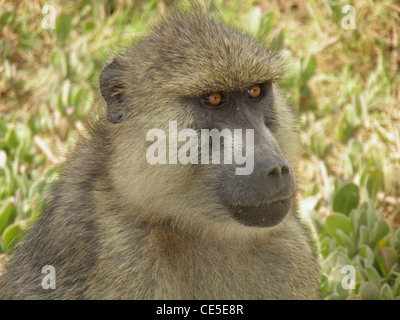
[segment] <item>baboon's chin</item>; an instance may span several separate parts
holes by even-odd
[[[277,201],[266,203],[256,206],[245,206],[237,205],[231,207],[234,216],[237,221],[247,226],[256,227],[271,227],[276,225],[280,223],[284,218],[287,214],[290,208],[292,201],[292,197],[288,197],[288,198]]]

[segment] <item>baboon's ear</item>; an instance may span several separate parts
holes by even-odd
[[[107,104],[107,120],[113,123],[117,123],[121,122],[126,112],[123,105],[123,85],[121,81],[121,74],[120,74],[122,67],[118,61],[118,60],[114,58],[113,61],[106,64],[101,71],[99,80],[101,93],[103,97]]]

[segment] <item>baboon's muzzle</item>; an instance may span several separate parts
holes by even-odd
[[[293,201],[295,190],[295,178],[291,166],[283,157],[280,153],[270,149],[261,148],[261,151],[255,154],[255,165],[254,172],[250,175],[245,183],[241,183],[241,187],[250,191],[247,195],[245,191],[241,193],[244,197],[234,204],[230,206],[233,212],[235,219],[248,226],[269,227],[276,225],[281,222],[289,211]],[[242,180],[242,177],[237,178]]]

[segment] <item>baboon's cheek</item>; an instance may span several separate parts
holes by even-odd
[[[234,218],[239,222],[247,226],[256,227],[271,227],[276,225],[283,221],[283,220],[289,211],[293,200],[292,197],[269,203],[265,203],[258,206],[243,206],[241,205],[231,206]]]

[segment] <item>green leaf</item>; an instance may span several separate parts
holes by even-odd
[[[360,256],[365,259],[365,263],[368,265],[373,265],[373,264],[375,260],[375,255],[374,253],[369,246],[365,245],[364,245],[360,247]]]
[[[272,29],[273,29],[273,25],[275,17],[274,13],[272,12],[270,12],[266,14],[261,18],[260,32],[263,35],[271,33]]]
[[[375,225],[377,218],[376,212],[373,204],[372,201],[369,201],[367,205],[367,217],[368,227],[372,230]]]
[[[387,223],[383,220],[378,220],[380,221],[376,224],[375,225],[373,229],[371,242],[370,245],[372,248],[376,248],[375,247],[379,241],[389,233],[389,227]]]
[[[360,199],[359,190],[358,186],[352,183],[348,183],[339,189],[334,196],[333,201],[333,209],[335,212],[339,212],[344,214],[348,216],[353,209],[357,208]]]
[[[57,18],[56,25],[56,29],[57,39],[62,42],[64,42],[68,37],[71,30],[71,20],[69,16],[67,14],[63,13]]]
[[[59,74],[60,72],[60,77],[66,77],[68,72],[68,67],[66,55],[67,54],[60,52],[57,51],[53,53],[51,57],[51,61],[55,69]]]
[[[400,228],[395,231],[395,232],[391,237],[390,242],[390,246],[394,248],[398,251],[400,251]]]
[[[25,125],[21,125],[17,127],[17,135],[19,143],[20,151],[20,157],[24,160],[26,160],[28,154],[32,146],[32,135],[31,131],[29,127]]]
[[[7,11],[9,12],[5,12],[2,16],[1,14],[0,21],[0,26],[4,26],[9,25],[14,21],[17,15],[16,12],[11,11]]]
[[[302,61],[303,63],[303,67],[301,77],[302,83],[303,85],[312,77],[317,66],[317,62],[315,56],[311,55]]]
[[[337,136],[339,141],[343,143],[346,143],[354,134],[356,130],[357,129],[353,127],[349,125],[349,124],[346,120],[345,116],[343,116],[339,122],[337,132]]]
[[[7,252],[10,252],[17,243],[22,239],[23,235],[23,231],[21,227],[17,224],[15,224],[10,226],[4,231],[3,238],[4,244],[5,242]]]
[[[344,114],[345,120],[349,127],[354,129],[358,127],[360,124],[360,119],[356,111],[356,109],[353,105],[350,105],[346,106]]]
[[[336,234],[336,230],[341,229],[345,234],[349,235],[351,231],[351,226],[350,219],[347,217],[343,215],[339,214],[335,214],[328,216],[325,221],[325,228],[328,233],[330,237],[336,239],[336,241],[340,243],[341,241],[337,233]]]
[[[331,239],[325,237],[321,242],[320,245],[320,250],[321,254],[323,257],[327,257],[329,255],[330,251],[330,243]]]
[[[368,281],[361,284],[360,291],[360,295],[362,300],[379,300],[380,298],[380,294],[379,290],[377,286],[371,282]]]
[[[328,280],[324,280],[326,281],[321,281],[321,284],[320,288],[322,297],[325,297],[329,292],[330,287],[329,282]]]
[[[312,152],[319,156],[321,158],[325,157],[330,152],[332,148],[332,144],[323,136],[318,133],[320,132],[314,132],[316,133],[311,136],[311,148]]]
[[[356,247],[354,243],[355,242],[351,240],[349,236],[344,233],[341,229],[337,229],[336,231],[337,237],[338,235],[339,242],[343,247],[347,248],[348,252],[348,255],[351,259],[356,253]]]
[[[383,176],[381,171],[377,169],[378,170],[370,170],[370,172],[367,178],[366,186],[369,193],[370,198],[374,199],[378,191],[382,189],[383,180]]]
[[[368,226],[368,203],[367,203],[363,202],[365,203],[360,204],[357,210],[358,214],[358,224],[359,226],[363,225]]]
[[[11,148],[16,148],[18,145],[19,144],[17,135],[15,129],[9,129],[6,135],[6,139],[5,139],[8,144]]]
[[[397,275],[396,279],[393,286],[392,285],[394,296],[395,297],[400,296],[400,275]]]
[[[361,233],[361,227],[364,226],[368,227],[367,216],[367,203],[363,203],[358,206],[357,210],[353,211],[350,216],[351,221],[353,229],[353,232],[357,235],[359,240]]]
[[[336,288],[335,292],[338,293],[338,296],[335,298],[339,300],[344,300],[348,297],[349,291],[348,289],[344,289],[342,284],[340,281],[336,283]]]
[[[381,285],[380,276],[379,274],[374,267],[370,266],[368,266],[365,268],[368,276],[368,280],[372,282],[374,284],[379,288]]]
[[[394,300],[394,297],[392,289],[391,289],[387,283],[386,283],[381,287],[380,296],[385,300]]]
[[[89,21],[85,22],[85,23],[83,27],[83,30],[86,32],[92,31],[95,27],[95,23],[92,21]]]
[[[387,247],[378,250],[377,260],[380,267],[383,275],[384,277],[388,277],[397,265],[398,254],[393,248]]]
[[[353,156],[357,156],[363,153],[363,145],[360,143],[356,141],[351,141],[350,145],[349,146],[350,152]]]
[[[350,156],[344,156],[342,159],[341,164],[344,172],[347,176],[351,176],[354,175],[354,167],[353,169],[354,163]]]
[[[367,245],[369,244],[370,232],[368,228],[366,226],[362,225],[360,229],[359,242],[359,246],[361,247],[363,245]]]
[[[9,225],[14,222],[17,212],[15,205],[13,203],[9,202],[10,203],[4,203],[0,210],[0,237],[6,228]]]

